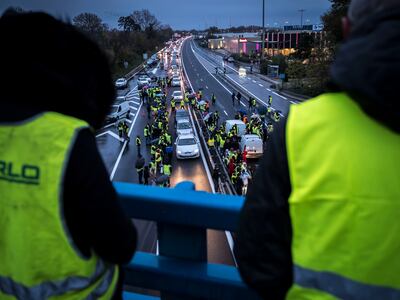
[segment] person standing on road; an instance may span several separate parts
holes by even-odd
[[[98,149],[94,132],[102,128],[106,116],[115,98],[115,90],[107,59],[96,44],[73,26],[59,21],[47,14],[8,10],[0,18],[1,45],[0,50],[1,95],[0,124],[0,158],[2,166],[0,185],[0,299],[122,299],[122,271],[119,266],[130,261],[136,249],[137,235],[134,225],[124,212]],[[22,169],[22,175],[5,171],[4,164]],[[22,69],[26,79],[21,89],[20,73]],[[57,102],[53,99],[57,93]]]
[[[139,185],[143,183],[143,177],[145,162],[145,160],[141,154],[139,154],[137,159],[136,162],[135,166],[138,176]]]
[[[268,143],[268,148],[249,191],[241,214],[235,247],[235,255],[242,278],[265,299],[400,299],[400,257],[399,252],[400,212],[400,105],[398,93],[400,62],[400,2],[396,0],[352,0],[349,7],[348,16],[342,20],[343,34],[346,38],[338,52],[330,69],[331,85],[330,91],[300,104],[291,106],[287,117],[276,124]],[[380,70],[372,75],[370,70]]]
[[[233,91],[231,96],[232,100],[232,105],[235,106],[235,99],[236,95],[234,91]]]
[[[147,101],[146,105],[147,113],[147,117],[150,121],[151,117],[151,106],[150,101]]]
[[[215,105],[216,101],[216,97],[214,93],[212,93],[211,99],[213,107]]]
[[[149,167],[147,164],[144,168],[143,174],[144,182],[145,185],[149,185],[149,181],[150,173]]]
[[[140,135],[137,135],[136,140],[137,151],[138,157],[141,153],[141,140]]]
[[[238,92],[237,95],[238,106],[240,107],[241,103],[241,98],[242,96],[240,92]]]
[[[269,95],[268,101],[268,105],[271,107],[272,106],[272,102],[273,100],[272,95]]]

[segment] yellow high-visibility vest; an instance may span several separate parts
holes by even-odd
[[[76,136],[80,129],[89,127],[84,121],[53,112],[46,112],[22,123],[0,125],[0,299],[111,299],[118,277],[118,268],[103,261],[94,253],[88,258],[84,258],[73,243],[66,227],[63,214],[62,185],[65,170]]]
[[[390,130],[371,118],[345,93],[326,94],[298,105],[292,106],[288,118],[286,132],[288,159],[292,189],[289,202],[293,232],[292,249],[294,264],[294,285],[287,295],[287,299],[400,299],[400,218],[400,135]]]

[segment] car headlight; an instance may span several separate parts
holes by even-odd
[[[199,149],[195,149],[194,152],[195,153],[197,154],[199,151]]]
[[[179,149],[177,152],[177,154],[181,154],[182,153]]]

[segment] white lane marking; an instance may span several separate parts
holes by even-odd
[[[96,135],[96,138],[104,135],[108,135],[107,134],[115,138],[120,141],[122,141],[118,135],[113,132],[108,130],[109,131],[104,132],[100,134]]]
[[[128,119],[125,119],[126,122],[131,123],[132,123],[132,120]]]
[[[226,76],[229,78],[238,85],[251,95],[257,100],[266,106],[268,105],[262,100],[258,97],[254,95],[254,94],[244,87],[230,76],[228,75]],[[212,75],[200,60],[199,57],[200,55],[195,53],[194,49],[193,48],[191,44],[191,47],[192,51],[199,62],[214,79],[223,87],[230,93],[230,91],[220,82]],[[278,96],[286,100],[288,99],[278,94],[275,94]],[[237,73],[239,72],[227,65],[227,67],[228,67]],[[284,117],[285,116],[281,113],[280,112],[280,116]],[[201,57],[204,61],[206,61],[205,59]],[[212,63],[207,62],[210,64]]]
[[[201,77],[200,81],[203,82],[203,79]]]
[[[261,87],[263,87],[263,85],[261,84],[258,85]]]
[[[110,133],[108,134],[121,141],[123,140],[121,139],[120,138],[117,134],[116,134],[113,132],[109,131],[108,133]]]
[[[117,159],[117,160],[114,166],[110,176],[110,180],[112,181],[115,175],[116,171],[118,167],[123,154],[127,144],[127,141],[125,141]],[[128,134],[128,136],[130,136],[136,121],[139,114],[136,114],[136,115],[133,121],[129,131]],[[142,106],[142,104],[140,104],[139,109],[140,110]],[[136,87],[137,89],[137,86]]]
[[[246,108],[246,105],[241,101],[240,100],[241,105],[245,106]]]
[[[211,173],[208,166],[207,162],[206,162],[204,153],[202,147],[200,147],[201,156],[203,163],[208,179],[212,192],[215,193],[215,189],[214,182],[212,178]],[[187,78],[189,84],[192,91],[194,91],[193,87],[188,75],[187,74],[183,58],[182,59],[182,65]],[[190,113],[189,115],[191,119],[196,137],[199,139],[199,135],[198,135],[196,127],[194,125],[192,114]],[[182,54],[181,52],[181,56],[182,58]]]
[[[110,123],[112,124],[109,124],[105,126],[102,128],[100,129],[105,129],[110,127],[115,126],[115,123]]]
[[[226,114],[227,117],[229,115],[227,113],[224,109],[224,113]]]
[[[134,110],[138,110],[138,108],[133,106],[130,106],[130,108]]]
[[[207,89],[209,89],[207,85],[206,88]]]
[[[233,238],[231,232],[227,231],[225,231],[225,232],[229,246],[232,252],[232,257],[234,261],[236,266],[237,266],[237,264],[234,254],[233,255],[234,243]]]
[[[133,103],[139,105],[141,103],[139,102],[133,101],[129,101],[129,103]]]
[[[137,87],[136,85],[135,87],[126,94],[126,96],[130,96],[136,94],[138,94]]]
[[[267,88],[267,90],[271,92],[271,89]]]
[[[287,98],[278,94],[275,92],[272,93],[274,94],[286,100],[287,100]]]
[[[210,72],[204,65],[200,60],[198,56],[194,51],[192,45],[191,46],[192,51],[199,62],[204,68],[218,83],[230,94],[232,93],[231,90],[230,90],[225,86]]]
[[[156,245],[156,255],[159,255],[159,242],[157,238]]]
[[[256,83],[256,81],[254,80],[251,81],[254,83]]]
[[[131,112],[130,115],[134,117],[136,114]]]

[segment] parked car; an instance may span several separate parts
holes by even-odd
[[[172,95],[173,98],[174,96],[174,99],[179,101],[183,99],[183,95],[181,91],[174,91]]]
[[[172,87],[180,87],[181,83],[180,79],[176,77],[173,77],[171,84]]]
[[[261,138],[257,135],[251,134],[246,134],[241,137],[240,146],[242,152],[243,152],[245,147],[246,147],[247,153],[246,157],[249,158],[258,158],[262,156],[263,154],[263,142]]]
[[[233,57],[231,56],[227,58],[228,63],[229,62],[232,63],[235,61]]]
[[[190,119],[188,111],[184,109],[177,109],[175,113],[175,127],[177,123],[177,122],[181,120],[185,120],[189,122],[190,122]]]
[[[183,159],[198,158],[200,155],[200,148],[199,143],[195,136],[192,134],[188,134],[186,135],[182,135],[177,138],[175,143],[176,147],[176,155],[177,159]]]
[[[178,136],[182,135],[193,134],[193,129],[191,123],[188,119],[181,119],[177,121],[176,130]]]
[[[137,81],[138,87],[138,89],[140,89],[144,86],[149,84],[151,81],[151,79],[146,75],[140,75]]]
[[[115,85],[117,89],[125,89],[128,85],[128,81],[124,78],[120,78],[116,80]]]
[[[129,102],[127,101],[125,101],[114,107],[113,108],[111,112],[106,118],[106,123],[112,123],[117,121],[125,117],[125,118],[129,119],[130,113],[130,109]]]

